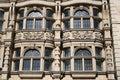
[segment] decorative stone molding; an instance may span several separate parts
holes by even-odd
[[[16,33],[15,40],[25,39],[28,40],[37,40],[46,39],[50,40],[54,38],[54,36],[52,32],[22,32],[24,33],[19,32],[21,33]]]
[[[103,37],[101,33],[100,32],[88,31],[73,31],[69,32],[64,32],[63,35],[63,40],[74,39],[102,39]]]

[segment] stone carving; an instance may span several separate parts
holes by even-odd
[[[63,40],[71,39],[70,38],[71,33],[70,32],[67,32],[63,33]]]
[[[22,39],[31,40],[37,40],[40,39],[38,40],[43,39],[53,39],[54,37],[53,33],[49,32],[44,33],[46,32],[24,32],[22,33],[17,33],[16,36],[16,40]]]
[[[93,32],[91,31],[73,31],[72,34],[73,38],[76,39],[91,39],[93,36]]]
[[[72,39],[96,39],[94,38],[98,39],[102,39],[103,37],[101,33],[100,32],[86,31],[73,31],[71,32],[64,32],[63,35],[63,40]]]

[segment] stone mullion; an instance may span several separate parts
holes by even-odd
[[[94,20],[92,16],[93,16],[93,8],[94,7],[90,6],[90,27],[93,28],[94,28]]]
[[[24,50],[24,46],[22,46],[21,49],[20,53],[20,57],[23,57],[21,58],[20,58],[19,71],[22,71],[23,63],[23,59],[24,53],[22,53]]]
[[[71,6],[70,9],[70,17],[71,15],[70,22],[70,28],[73,29],[74,27],[74,21],[73,17],[74,13],[73,6]]]
[[[44,71],[44,67],[45,59],[43,58],[45,53],[45,46],[43,44],[41,47],[41,59],[40,66],[41,64],[40,69],[42,71]]]
[[[26,23],[27,19],[25,18],[23,20],[23,29],[26,29],[26,25],[27,21]],[[24,17],[28,17],[27,16],[26,14],[27,12],[27,7],[25,7],[24,12]]]
[[[71,62],[71,66],[70,64],[71,68],[71,71],[74,71],[74,48],[73,44],[70,48],[71,52],[70,55],[71,53],[71,61],[70,59]]]
[[[96,59],[94,58],[92,58],[93,70],[94,71],[98,70],[96,68]],[[92,56],[95,57],[96,55],[95,45],[92,45]]]
[[[42,16],[43,14],[42,23],[42,29],[46,29],[46,18],[45,20],[46,14],[46,9],[47,8],[43,7],[43,12]]]

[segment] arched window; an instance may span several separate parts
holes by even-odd
[[[42,27],[42,16],[41,12],[37,11],[33,11],[29,13],[27,19],[26,29],[41,29]]]
[[[85,10],[77,10],[74,14],[74,27],[75,29],[86,28],[84,29],[89,28],[90,28],[90,18],[89,13]]]
[[[0,31],[2,31],[3,21],[4,16],[4,12],[2,11],[0,11]]]
[[[29,49],[31,50],[26,51],[24,55],[23,64],[23,70],[40,70],[40,54],[38,50],[34,49]]]
[[[74,55],[74,70],[82,70],[80,71],[88,70],[92,70],[92,56],[90,52],[91,51],[89,51],[86,49],[80,49],[76,51]]]
[[[46,13],[46,17],[53,17],[53,11],[48,9],[47,9]]]
[[[53,49],[46,47],[45,50],[45,55],[44,68],[45,71],[50,71],[51,70],[52,62],[51,58],[52,54],[52,51]]]

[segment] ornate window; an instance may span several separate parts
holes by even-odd
[[[19,13],[18,26],[18,30],[22,30],[23,28],[23,20],[24,14],[24,10],[20,10]]]
[[[74,27],[75,29],[86,28],[90,28],[90,17],[88,12],[84,10],[77,10],[74,14]]]
[[[81,50],[77,50],[74,55],[74,70],[78,70],[77,71],[79,70],[84,71],[89,70],[93,70],[92,63],[92,56],[90,52],[86,49],[79,49]]]
[[[41,12],[37,11],[33,11],[29,13],[27,19],[26,25],[26,29],[41,29],[42,27],[42,16]]]
[[[0,31],[2,31],[3,21],[4,16],[4,12],[2,11],[0,11]]]
[[[96,56],[96,70],[98,71],[102,71],[102,65],[103,61],[102,56],[102,48],[97,47],[95,48]]]
[[[44,66],[44,70],[46,71],[50,71],[51,70],[52,62],[51,58],[52,54],[52,49],[51,48],[47,48],[46,46],[45,51],[45,53],[44,57],[45,55]]]
[[[70,48],[68,47],[69,48],[64,48],[64,59],[65,57],[64,62],[64,70],[66,71],[70,71],[71,67],[70,69],[71,64],[70,59]]]
[[[54,22],[53,19],[53,11],[48,9],[46,11],[46,30],[52,30],[53,22]]]
[[[31,49],[27,51],[26,51],[23,57],[23,68],[21,69],[26,70],[40,70],[40,55],[39,51],[38,51],[35,49]]]
[[[19,47],[15,49],[15,52],[13,60],[14,60],[14,71],[19,71],[20,58],[20,56],[21,48]]]
[[[64,30],[70,30],[70,9],[68,9],[64,10],[63,14],[64,12],[64,17],[65,17],[63,21],[64,25]]]

